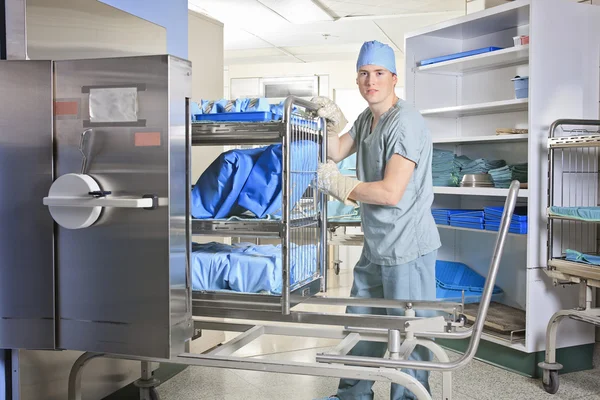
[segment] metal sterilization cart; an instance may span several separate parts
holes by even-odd
[[[597,227],[600,222],[599,181],[600,120],[559,119],[555,121],[550,128],[548,143],[549,156],[548,187],[548,207],[547,211],[548,223],[547,252],[548,259],[546,273],[553,279],[555,284],[576,284],[580,285],[579,298],[579,308],[557,311],[549,321],[546,334],[546,352],[545,361],[538,364],[543,370],[543,386],[547,392],[553,394],[557,392],[559,387],[558,372],[563,366],[556,362],[556,342],[559,323],[566,318],[600,326],[600,309],[593,307],[592,301],[594,288],[600,288],[600,266],[582,260],[580,256],[584,254],[593,256],[598,254]]]

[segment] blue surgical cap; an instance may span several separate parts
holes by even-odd
[[[357,63],[357,73],[361,67],[365,65],[374,65],[383,67],[396,75],[395,56],[393,51],[390,46],[377,41],[368,41],[363,44],[360,51]]]

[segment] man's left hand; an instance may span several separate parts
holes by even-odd
[[[320,164],[317,171],[317,188],[321,191],[333,197],[347,205],[352,205],[356,206],[357,204],[354,200],[348,199],[351,193],[361,182],[356,179],[342,175],[335,162],[330,160],[325,164]]]

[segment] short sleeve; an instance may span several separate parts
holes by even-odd
[[[358,129],[357,128],[358,119],[357,122],[356,120],[352,126],[352,127],[348,133],[353,140],[356,141],[357,133]]]
[[[371,117],[371,113],[369,109],[370,108],[366,108],[357,118],[354,122],[351,129],[348,133],[352,139],[356,142],[361,140],[360,136],[364,126],[367,119]]]
[[[404,118],[398,120],[390,130],[387,145],[388,148],[386,153],[387,161],[395,154],[397,154],[413,162],[417,165],[419,164],[421,152],[423,136],[423,125],[417,121],[412,120],[408,115]]]

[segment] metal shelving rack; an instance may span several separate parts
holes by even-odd
[[[298,216],[291,203],[293,186],[298,183],[297,179],[308,179],[312,182],[316,176],[316,162],[314,171],[293,171],[292,166],[293,157],[311,157],[320,162],[326,159],[325,125],[321,119],[298,110],[315,111],[315,105],[299,98],[289,97],[285,103],[282,121],[247,123],[193,123],[191,142],[192,146],[239,145],[268,145],[282,143],[282,203],[280,220],[251,219],[223,220],[204,220],[191,219],[192,235],[199,236],[274,239],[282,244],[282,296],[232,293],[225,294],[206,291],[194,291],[192,295],[195,316],[214,315],[216,310],[223,317],[235,315],[232,310],[244,305],[244,309],[268,310],[279,307],[282,314],[289,315],[291,307],[291,297],[307,298],[326,289],[326,197],[313,189],[310,198],[303,197],[301,204],[305,212]],[[292,262],[305,262],[300,251],[296,252],[291,248],[296,244],[301,245],[315,245],[317,263],[316,270],[311,277],[295,283],[290,283]],[[297,141],[309,141],[317,143],[318,154],[306,154],[301,150],[292,151],[292,144]]]
[[[577,295],[576,287],[554,286],[546,273],[546,235],[547,223],[543,210],[547,208],[546,181],[548,128],[554,121],[567,115],[595,119],[599,118],[598,63],[598,29],[599,8],[563,0],[516,0],[501,5],[409,33],[405,38],[406,77],[405,82],[406,99],[421,111],[431,132],[434,146],[473,158],[504,159],[510,164],[528,162],[528,186],[519,192],[519,206],[527,206],[528,234],[510,236],[507,254],[498,278],[498,284],[505,292],[502,303],[525,312],[525,332],[523,341],[517,347],[509,341],[499,340],[504,345],[521,353],[533,354],[545,351],[544,341],[537,340],[545,334],[548,321],[556,311],[570,307]],[[481,274],[485,273],[485,263],[481,263],[481,249],[490,246],[489,238],[476,232],[449,228],[440,230],[443,245],[437,256],[463,262]],[[504,191],[494,188],[435,187],[434,207],[476,209],[499,205],[499,198],[506,195]],[[586,327],[571,327],[570,334],[559,337],[557,346],[584,352],[584,347],[594,342],[594,333]],[[420,65],[420,60],[488,46],[504,48],[496,51],[424,66]],[[589,43],[578,41],[576,34],[560,24],[566,18],[589,21],[588,37],[595,38]],[[510,79],[517,75],[529,76],[528,99],[517,99]],[[496,128],[527,129],[528,135],[496,135]],[[577,58],[581,54],[587,55],[582,63],[553,62],[559,48],[563,59]],[[514,46],[513,36],[530,35],[530,45]],[[528,373],[536,368],[535,363],[524,362],[522,372]],[[509,364],[490,351],[488,358],[492,362]],[[516,352],[509,352],[509,357],[522,357]]]
[[[566,253],[568,248],[588,254],[598,254],[598,226],[600,218],[585,219],[575,216],[567,216],[551,211],[553,206],[570,208],[587,207],[600,208],[599,190],[600,134],[600,120],[562,119],[556,121],[551,125],[548,143],[548,204],[547,255],[548,259],[546,272],[554,281],[555,285],[560,284],[579,285],[579,304],[577,308],[557,311],[549,321],[546,334],[546,360],[538,365],[543,369],[543,386],[546,391],[553,394],[557,392],[559,387],[558,372],[563,366],[556,362],[557,334],[559,324],[563,319],[568,318],[600,327],[600,308],[593,307],[593,290],[600,287],[600,266],[567,260]],[[556,136],[560,127],[565,136]]]

